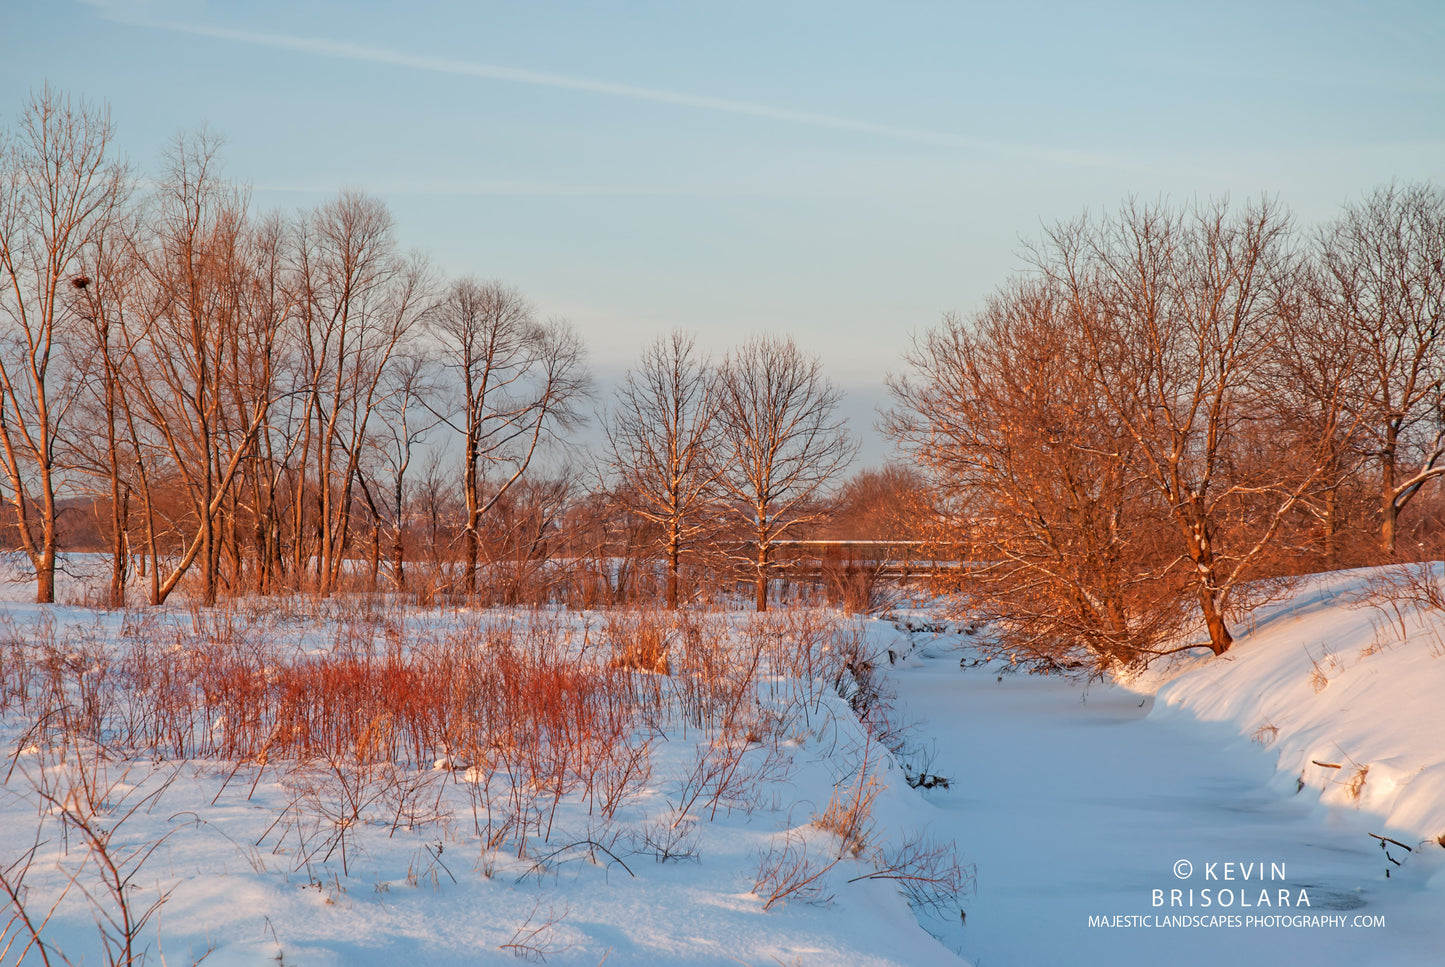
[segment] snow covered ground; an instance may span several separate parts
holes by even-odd
[[[926,932],[899,887],[895,866],[928,845],[914,869],[951,878],[946,845],[909,837],[921,800],[854,712],[860,679],[841,669],[867,640],[849,619],[822,613],[780,613],[764,624],[747,615],[702,615],[695,643],[673,642],[673,675],[634,674],[646,710],[618,713],[629,729],[594,767],[548,757],[597,745],[582,729],[606,725],[577,710],[598,697],[569,671],[613,676],[611,614],[407,611],[339,601],[318,612],[291,613],[271,602],[226,615],[173,609],[125,614],[11,603],[3,609],[1,680],[11,707],[0,736],[11,764],[0,809],[0,857],[34,924],[40,924],[67,883],[75,884],[39,932],[57,957],[101,963],[103,934],[122,942],[121,908],[107,888],[106,859],[118,864],[131,917],[155,914],[137,934],[152,963],[278,964],[510,963],[515,959],[562,964],[953,964],[957,957]],[[260,753],[98,757],[92,745],[48,733],[14,709],[43,692],[50,667],[68,672],[72,715],[96,706],[111,748],[127,747],[137,718],[102,683],[145,679],[155,694],[177,695],[169,673],[207,692],[238,684],[206,677],[206,665],[224,663],[242,678],[260,664],[257,689],[306,667],[325,668],[294,713],[322,725],[332,681],[351,689],[368,668],[409,653],[463,655],[471,642],[483,648],[478,666],[454,671],[458,688],[495,665],[539,688],[556,679],[542,743],[499,724],[494,745],[437,757],[408,752],[401,714],[376,716],[343,758],[314,750],[304,762],[269,753],[283,730],[266,723]],[[247,724],[197,708],[184,712],[177,736],[161,728],[161,743],[244,743]],[[690,650],[738,669],[757,657],[752,645],[765,649],[759,675],[691,682],[680,668]],[[8,934],[10,964],[25,942],[24,924],[12,921]],[[815,664],[798,663],[792,645],[806,639],[818,654]],[[91,833],[106,842],[105,856],[86,847]],[[513,710],[535,700],[504,693]],[[923,918],[958,917],[947,905]],[[396,680],[417,670],[400,660]],[[752,682],[732,699],[732,681]]]
[[[649,765],[604,820],[596,797],[532,782],[507,787],[504,764],[402,758],[359,783],[323,763],[154,757],[106,763],[35,739],[18,714],[6,714],[0,737],[13,764],[0,805],[0,858],[12,883],[39,838],[23,887],[36,923],[84,857],[84,831],[66,827],[40,793],[74,791],[77,757],[102,789],[94,819],[118,859],[143,860],[128,888],[135,913],[167,897],[140,935],[152,962],[239,965],[542,962],[561,964],[1231,964],[1440,964],[1445,941],[1445,805],[1445,617],[1358,606],[1367,572],[1312,579],[1258,614],[1229,657],[1159,669],[1132,683],[1088,686],[972,664],[968,635],[938,631],[923,611],[864,621],[829,616],[828,649],[861,640],[894,699],[873,704],[867,727],[855,715],[862,668],[841,681],[769,669],[749,693],[752,736],[734,759],[741,780],[719,796],[698,771],[727,728],[658,712],[635,734]],[[50,635],[66,655],[158,635],[222,628],[176,608],[157,618],[15,603],[4,605],[6,662],[18,638]],[[888,871],[914,845],[941,855],[951,840],[977,880],[954,906],[911,906]],[[76,876],[98,903],[72,892],[40,933],[75,960],[101,964],[95,911],[113,911],[93,857]],[[332,655],[353,632],[340,610],[285,618],[266,611],[246,616],[258,643]],[[385,615],[375,633],[417,642],[504,616],[438,612]],[[605,615],[552,615],[575,648],[602,647]],[[825,819],[864,799],[862,835],[853,841]],[[892,721],[915,723],[904,763],[883,752]],[[738,613],[709,627],[743,642],[751,617]],[[949,779],[931,789],[910,788],[904,769]],[[769,904],[780,878],[818,876]],[[531,818],[519,826],[501,819],[509,808]]]

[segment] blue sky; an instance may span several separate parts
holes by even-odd
[[[682,326],[717,354],[753,332],[791,332],[850,393],[850,409],[863,432],[911,334],[934,325],[945,310],[970,311],[1019,264],[1018,249],[1046,223],[1117,204],[1125,197],[1278,196],[1305,226],[1330,217],[1341,203],[1388,179],[1445,181],[1445,3],[764,3],[760,2],[524,3],[204,2],[197,0],[6,0],[0,35],[0,121],[42,82],[110,104],[124,150],[141,170],[152,169],[174,134],[206,125],[226,138],[225,165],[263,208],[309,208],[345,185],[385,197],[405,244],[426,250],[445,272],[503,279],[581,329],[602,372],[622,370],[654,335]],[[880,461],[887,446],[872,436],[864,458]]]

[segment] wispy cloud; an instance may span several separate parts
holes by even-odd
[[[980,140],[944,132],[887,125],[839,116],[802,111],[750,102],[613,82],[592,78],[417,54],[385,47],[317,38],[124,16],[113,7],[98,5],[107,16],[133,25],[345,60],[377,64],[448,75],[479,78],[732,114],[922,144],[971,148],[997,147]]]
[[[392,182],[383,180],[378,182],[368,181],[368,190],[384,195],[433,195],[451,197],[591,197],[674,196],[697,195],[697,191],[685,188],[650,187],[498,181],[414,181]],[[253,191],[286,194],[334,195],[335,187],[316,184],[256,184],[251,186]]]

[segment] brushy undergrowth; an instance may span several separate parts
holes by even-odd
[[[285,790],[267,829],[248,848],[281,857],[311,883],[351,872],[369,827],[470,836],[476,869],[489,877],[508,853],[529,875],[580,853],[625,867],[624,855],[652,855],[659,861],[697,858],[697,825],[727,812],[755,810],[792,773],[795,749],[824,733],[841,697],[867,733],[857,788],[824,811],[816,826],[839,835],[844,853],[871,868],[885,862],[871,841],[869,813],[880,786],[865,749],[876,739],[897,753],[904,734],[893,724],[861,626],[830,611],[792,609],[744,617],[696,609],[573,613],[553,610],[427,611],[374,600],[355,607],[128,613],[61,625],[45,610],[28,622],[0,622],[0,715],[16,743],[6,784],[40,801],[67,801],[69,776],[128,775],[198,763],[223,778],[220,793],[250,798],[265,781]],[[765,906],[809,894],[817,869],[809,868],[804,889],[780,859],[781,888],[760,873],[757,888]],[[101,839],[79,867],[104,868],[109,841]],[[668,806],[628,812],[626,806],[660,790]],[[6,883],[23,885],[29,862],[6,870]],[[80,810],[72,825],[98,823],[102,811]],[[657,774],[657,751],[671,742],[666,774]],[[427,867],[439,876],[442,843],[439,837]]]

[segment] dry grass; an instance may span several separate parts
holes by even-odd
[[[549,836],[559,803],[575,795],[607,823],[650,782],[656,737],[696,729],[705,733],[694,767],[676,793],[679,820],[695,810],[752,809],[762,785],[786,774],[791,765],[782,737],[797,730],[794,719],[815,714],[828,691],[857,696],[857,675],[868,676],[857,631],[817,612],[772,612],[736,628],[723,617],[700,610],[614,612],[597,627],[551,611],[444,615],[406,610],[390,598],[297,599],[292,608],[193,609],[188,620],[126,613],[109,633],[102,625],[61,628],[45,614],[26,625],[0,625],[0,712],[29,722],[40,743],[80,737],[112,757],[214,760],[256,782],[261,770],[280,770],[294,797],[286,826],[316,846],[311,856],[345,858],[347,831],[365,814],[398,828],[438,821],[432,778],[460,779],[469,787],[478,833],[488,843]]]
[[[863,856],[871,850],[875,834],[872,812],[873,805],[883,788],[878,782],[876,776],[868,774],[866,757],[854,783],[848,791],[835,790],[826,809],[812,821],[815,827],[834,833],[839,839],[839,855]]]
[[[815,903],[824,902],[831,897],[825,891],[827,874],[841,861],[836,855],[823,862],[809,854],[806,838],[791,830],[785,837],[781,847],[771,847],[760,854],[758,867],[755,873],[753,892],[764,900],[763,909],[768,910],[777,904],[792,899]]]
[[[666,675],[670,672],[668,656],[676,630],[673,622],[666,621],[661,613],[654,611],[620,611],[607,614],[605,632],[612,646],[612,664],[616,667]]]
[[[1251,735],[1251,740],[1262,747],[1267,748],[1276,741],[1279,731],[1278,727],[1266,720],[1261,725],[1257,727]]]
[[[1313,691],[1317,694],[1324,690],[1330,682],[1330,674],[1341,670],[1340,663],[1328,646],[1321,646],[1321,653],[1318,658],[1310,652],[1308,646],[1304,647],[1312,666],[1309,682]]]
[[[1358,765],[1345,782],[1346,792],[1352,801],[1358,803],[1361,797],[1366,783],[1370,765]]]
[[[906,878],[910,852],[895,871],[875,843],[871,807],[883,788],[872,774],[866,750],[894,733],[861,629],[824,611],[780,609],[739,622],[702,609],[615,611],[596,619],[540,609],[490,613],[410,609],[396,595],[336,596],[175,613],[124,613],[107,624],[60,626],[44,612],[26,625],[0,620],[0,713],[28,728],[25,745],[92,748],[96,760],[207,760],[228,772],[223,788],[254,789],[268,773],[286,793],[254,847],[285,856],[319,884],[333,865],[349,876],[365,828],[456,830],[469,811],[478,870],[489,876],[506,849],[523,860],[552,839],[562,803],[585,806],[592,842],[614,842],[620,813],[658,783],[652,756],[658,744],[677,736],[698,746],[691,768],[668,787],[670,810],[648,827],[640,849],[660,859],[696,858],[696,824],[723,811],[753,810],[792,768],[791,738],[817,731],[835,712],[830,695],[845,698],[865,724],[864,757],[856,777],[812,823],[838,837],[835,857],[810,856],[803,832],[761,856],[755,887],[768,907],[787,898],[821,899],[826,873],[847,856]],[[528,920],[503,949],[538,960],[553,948],[550,914]],[[935,869],[922,879],[950,882]]]
[[[894,881],[910,904],[917,910],[927,910],[940,915],[946,915],[949,907],[955,908],[959,897],[972,890],[975,882],[975,869],[960,862],[953,841],[941,842],[922,836],[905,837],[899,848],[880,852],[876,869],[855,877],[850,882],[866,879],[877,879]]]
[[[115,967],[145,962],[144,937],[152,921],[158,921],[172,890],[158,886],[148,891],[146,864],[177,828],[150,840],[138,840],[125,828],[134,815],[150,811],[174,782],[177,771],[142,765],[113,766],[96,746],[74,736],[57,745],[28,745],[29,735],[11,762],[6,784],[18,773],[38,814],[32,846],[0,871],[0,885],[13,915],[0,931],[0,960],[19,965],[32,949],[42,964],[74,962],[42,934],[53,917],[66,906],[86,906],[95,925],[102,963]],[[63,882],[57,893],[50,893],[48,909],[37,909],[26,881],[42,850],[57,837],[64,846],[52,861]],[[13,962],[7,957],[17,949]]]

